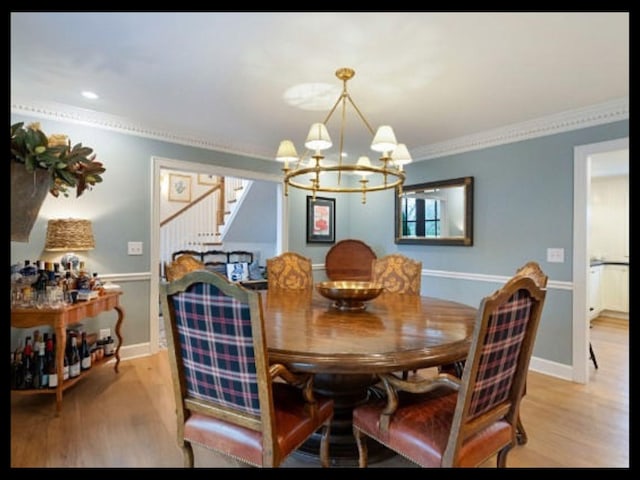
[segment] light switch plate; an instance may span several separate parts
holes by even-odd
[[[548,248],[547,251],[547,261],[550,263],[564,263],[564,248]]]
[[[129,242],[128,243],[128,255],[142,255],[143,253],[143,242],[135,241],[131,241]]]

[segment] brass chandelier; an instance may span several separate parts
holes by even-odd
[[[366,203],[366,192],[396,189],[399,196],[405,179],[403,165],[412,161],[411,157],[405,144],[398,144],[392,128],[387,125],[380,126],[374,134],[374,130],[354,102],[347,90],[347,82],[356,74],[352,68],[340,68],[335,73],[336,77],[344,82],[342,92],[322,123],[314,123],[311,127],[305,143],[308,152],[299,158],[292,140],[281,140],[275,159],[284,163],[284,192],[287,196],[289,186],[312,192],[314,200],[317,192],[348,193],[362,193],[362,204]],[[373,137],[371,149],[380,153],[380,166],[373,166],[367,156],[360,156],[356,163],[343,163],[344,131],[345,131],[347,102],[354,108],[359,117]],[[333,145],[326,126],[339,105],[341,108],[341,120],[338,165],[328,165],[322,163],[324,156],[321,152],[329,148]],[[360,176],[359,185],[343,180],[342,173]],[[321,175],[327,179],[334,179],[331,183],[321,183]],[[308,164],[304,163],[309,152],[313,152]],[[290,169],[290,161],[293,165]]]

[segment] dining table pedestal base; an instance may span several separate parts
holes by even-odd
[[[362,404],[382,393],[373,386],[379,381],[375,375],[367,374],[315,374],[314,390],[317,394],[332,398],[334,402],[334,416],[331,425],[329,454],[332,465],[339,466],[358,466],[358,451],[352,429],[352,412],[355,406]],[[293,454],[298,458],[319,463],[320,434],[316,433]],[[387,459],[395,455],[394,453],[379,443],[372,441],[368,441],[368,463],[373,464]]]

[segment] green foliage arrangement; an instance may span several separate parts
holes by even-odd
[[[76,199],[87,189],[91,190],[96,183],[102,182],[102,175],[105,171],[103,164],[95,160],[96,156],[92,149],[79,143],[72,146],[70,141],[66,135],[56,134],[48,137],[41,131],[39,123],[35,122],[30,124],[25,127],[22,121],[11,126],[11,160],[23,164],[28,172],[34,172],[37,168],[46,169],[50,176],[49,192],[55,197],[61,195],[68,197],[70,188],[76,188]]]

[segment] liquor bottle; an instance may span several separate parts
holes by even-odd
[[[79,290],[90,290],[91,279],[85,268],[85,262],[81,261],[79,265],[79,271],[77,279],[77,284],[76,288]]]
[[[57,367],[55,344],[55,333],[47,340],[45,353],[47,376],[48,374],[48,388],[56,388],[58,384]]]
[[[33,388],[39,389],[42,388],[46,388],[48,385],[47,374],[45,370],[45,345],[43,342],[39,342],[38,354],[36,358],[34,371],[33,378]]]
[[[31,341],[31,336],[27,336],[25,342],[25,346],[23,350],[22,360],[23,380],[23,388],[28,389],[33,388],[33,353]]]
[[[81,361],[79,352],[76,341],[76,335],[70,335],[71,344],[69,362],[69,378],[74,378],[80,375],[81,369]]]
[[[91,368],[91,355],[86,336],[86,332],[84,330],[81,335],[81,345],[80,349],[81,365],[81,370],[87,370]]]
[[[70,361],[70,338],[68,334],[67,337],[67,341],[65,351],[63,357],[63,382],[69,379],[70,373],[69,363]]]

